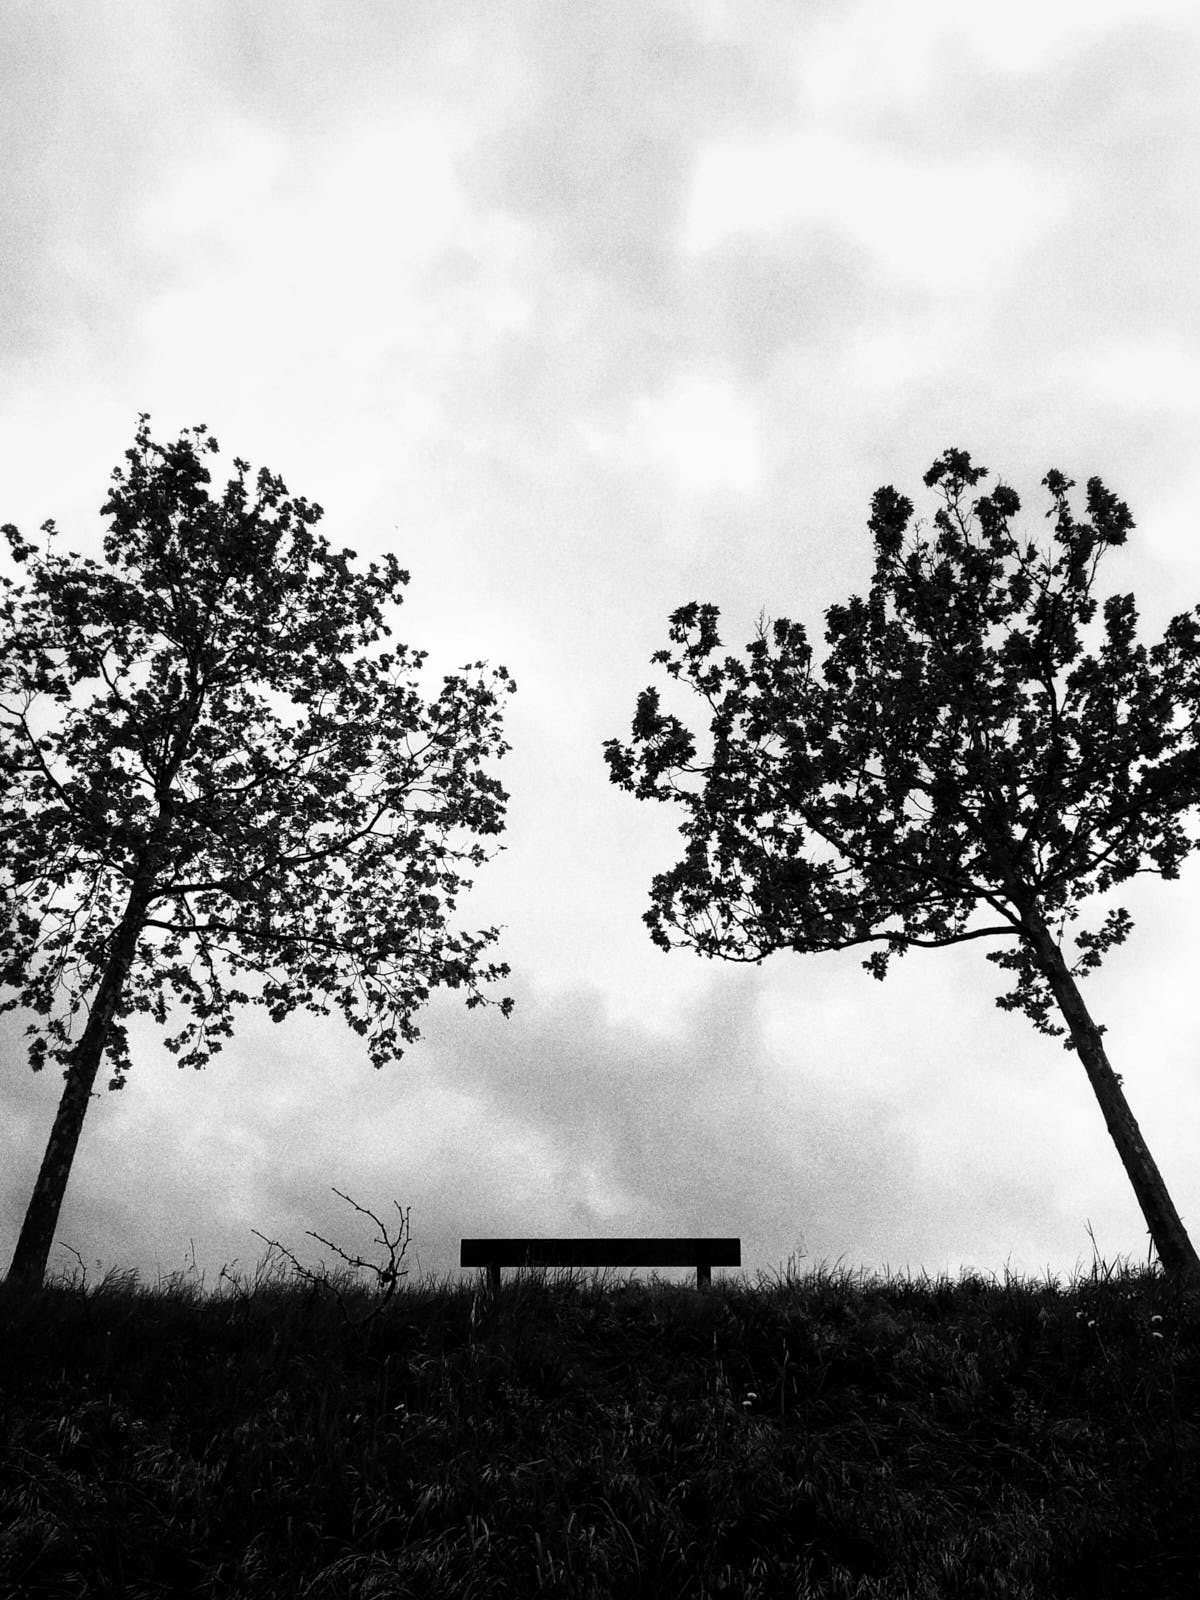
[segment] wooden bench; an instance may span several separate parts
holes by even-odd
[[[528,1239],[508,1238],[504,1239],[465,1239],[461,1241],[460,1267],[487,1267],[491,1287],[499,1288],[501,1267],[695,1266],[698,1288],[711,1283],[711,1266],[741,1266],[740,1238],[554,1238]]]

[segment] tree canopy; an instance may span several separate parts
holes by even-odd
[[[145,414],[105,502],[104,564],[56,553],[54,522],[45,523],[46,555],[6,524],[9,551],[30,576],[23,588],[0,578],[0,985],[9,992],[0,1009],[31,1009],[30,1065],[72,1061],[74,1020],[113,955],[116,932],[133,906],[134,939],[106,1042],[116,1089],[130,1068],[126,1021],[137,1013],[180,1025],[165,1041],[183,1065],[201,1066],[232,1032],[232,1007],[255,1002],[279,1022],[301,1007],[323,1015],[336,1005],[380,1067],[419,1035],[415,1016],[435,986],[463,988],[471,1006],[509,969],[484,959],[499,930],[458,931],[450,921],[485,852],[482,840],[502,832],[506,794],[486,763],[504,754],[502,701],[515,686],[502,666],[488,676],[473,662],[424,700],[418,681],[425,653],[400,644],[374,649],[391,634],[383,608],[400,600],[409,576],[392,553],[356,572],[353,549],[334,550],[316,530],[322,507],[290,496],[280,477],[239,460],[222,494],[210,495],[205,457],[219,448],[202,426],[166,446],[153,442]]]
[[[654,878],[646,920],[655,943],[753,962],[778,949],[812,952],[880,943],[862,965],[882,980],[892,955],[994,935],[1020,941],[1023,909],[1032,899],[1048,917],[1072,922],[1078,902],[1144,871],[1174,878],[1191,846],[1182,817],[1200,798],[1200,769],[1193,735],[1200,694],[1200,608],[1176,617],[1151,649],[1136,641],[1137,612],[1132,594],[1115,594],[1104,603],[1104,642],[1096,655],[1083,655],[1080,631],[1098,609],[1091,592],[1100,560],[1134,526],[1128,508],[1094,477],[1087,483],[1085,520],[1070,507],[1071,481],[1055,470],[1046,475],[1056,550],[1044,551],[1012,531],[1020,498],[1003,483],[972,501],[969,492],[987,475],[964,450],[948,450],[923,478],[941,494],[932,538],[910,533],[914,504],[890,485],[875,492],[870,512],[876,570],[869,594],[828,608],[824,667],[817,670],[804,626],[783,618],[761,627],[742,658],[719,655],[718,607],[692,602],[671,615],[668,649],[652,657],[709,704],[709,751],[700,760],[695,736],[649,686],[638,698],[630,743],[606,742],[611,779],[640,798],[680,804],[686,851],[676,867]],[[987,956],[1017,974],[1016,986],[997,1003],[1025,1010],[1043,1031],[1063,1032],[1047,1019],[1052,997],[1026,943]],[[1077,976],[1092,970],[1133,925],[1119,906],[1096,929],[1075,931]]]

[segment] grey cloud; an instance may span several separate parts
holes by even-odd
[[[696,140],[766,113],[780,102],[781,64],[748,45],[744,36],[735,44],[700,39],[676,10],[628,1],[598,9],[581,7],[556,10],[553,28],[545,27],[546,12],[537,7],[526,9],[523,63],[531,81],[515,119],[480,148],[470,168],[482,201],[506,205],[537,219],[579,269],[620,279],[624,292],[636,299],[661,296],[671,277],[670,259],[681,223]]]
[[[786,226],[761,237],[735,236],[686,265],[690,303],[699,312],[697,344],[707,345],[707,355],[719,362],[727,361],[746,382],[760,383],[778,358],[793,350],[823,355],[870,318],[881,292],[880,273],[865,249],[826,226]],[[893,303],[899,295],[890,283],[885,293]],[[915,305],[924,297],[910,294]]]
[[[710,979],[679,1037],[607,1019],[598,993],[581,988],[549,999],[518,989],[518,1013],[503,1028],[466,1018],[453,1027],[453,1055],[433,1029],[428,1054],[439,1081],[470,1092],[480,1103],[481,1125],[522,1126],[547,1141],[573,1168],[580,1193],[583,1173],[594,1168],[623,1203],[619,1219],[610,1223],[582,1212],[558,1231],[739,1233],[747,1262],[782,1260],[800,1239],[837,1238],[878,1211],[881,1194],[911,1188],[913,1157],[894,1136],[895,1111],[855,1096],[862,1121],[840,1120],[837,1102],[817,1097],[805,1116],[777,1103],[764,1077],[767,1054],[756,1012],[762,976],[725,967]],[[493,1231],[535,1231],[534,1221],[502,1207]],[[552,1215],[537,1220],[536,1231],[556,1231]]]
[[[438,996],[423,1015],[423,1039],[398,1064],[376,1073],[336,1021],[273,1028],[255,1009],[242,1012],[235,1039],[204,1073],[178,1072],[150,1027],[134,1028],[135,1071],[126,1090],[93,1103],[57,1237],[100,1268],[136,1266],[145,1280],[184,1266],[190,1244],[211,1288],[224,1263],[249,1272],[267,1248],[250,1230],[288,1246],[309,1267],[333,1261],[308,1230],[372,1260],[381,1258],[370,1226],[332,1192],[337,1188],[395,1228],[394,1202],[412,1207],[413,1268],[455,1278],[459,1238],[482,1233],[737,1233],[747,1271],[776,1270],[792,1253],[874,1269],[962,1260],[997,1272],[1013,1249],[1023,1251],[1020,1271],[1038,1270],[1093,1218],[1106,1245],[1136,1234],[1132,1202],[1074,1061],[1012,1022],[991,1028],[991,976],[969,952],[918,961],[879,991],[848,956],[748,969],[714,965],[677,1032],[614,1019],[588,984],[549,997],[518,980],[514,1017],[466,1011],[453,996]],[[12,1060],[0,1083],[12,1144],[2,1190],[6,1240],[14,1240],[59,1088]],[[769,991],[790,993],[785,1060],[767,1040],[761,1006]],[[952,998],[964,979],[974,1001]]]
[[[763,1043],[756,1018],[757,976],[730,970],[710,983],[680,1038],[609,1021],[597,992],[582,990],[544,1000],[519,983],[517,1012],[510,1022],[438,1000],[426,1012],[424,1041],[384,1074],[365,1068],[332,1027],[273,1029],[254,1011],[244,1012],[235,1042],[201,1074],[176,1072],[150,1029],[137,1029],[136,1070],[126,1090],[95,1102],[83,1138],[58,1237],[105,1266],[137,1266],[145,1278],[180,1265],[190,1239],[211,1277],[228,1261],[254,1262],[265,1250],[250,1228],[286,1244],[311,1265],[322,1257],[308,1229],[345,1245],[367,1243],[360,1220],[332,1192],[332,1185],[376,1211],[408,1202],[425,1271],[452,1270],[460,1236],[493,1232],[740,1233],[747,1263],[778,1265],[805,1238],[835,1238],[878,1209],[880,1193],[911,1186],[912,1158],[888,1132],[895,1114],[880,1104],[870,1125],[839,1123],[835,1104],[818,1107],[799,1120],[771,1104],[762,1081]],[[24,1160],[10,1163],[4,1196],[5,1236],[14,1239],[58,1089],[12,1070],[0,1085]],[[506,1150],[528,1136],[564,1170],[533,1210],[505,1194]],[[596,1213],[587,1198],[593,1179],[621,1205],[616,1219]]]

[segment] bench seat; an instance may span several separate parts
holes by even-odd
[[[740,1238],[517,1238],[487,1239],[475,1238],[461,1240],[460,1267],[487,1267],[491,1286],[499,1287],[501,1267],[576,1267],[695,1266],[698,1288],[711,1282],[711,1266],[741,1266]]]

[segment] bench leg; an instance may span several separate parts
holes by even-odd
[[[489,1288],[497,1293],[500,1286],[500,1279],[501,1271],[499,1263],[495,1262],[488,1262],[488,1274]]]
[[[711,1285],[711,1266],[707,1263],[699,1263],[697,1266],[697,1290]]]

